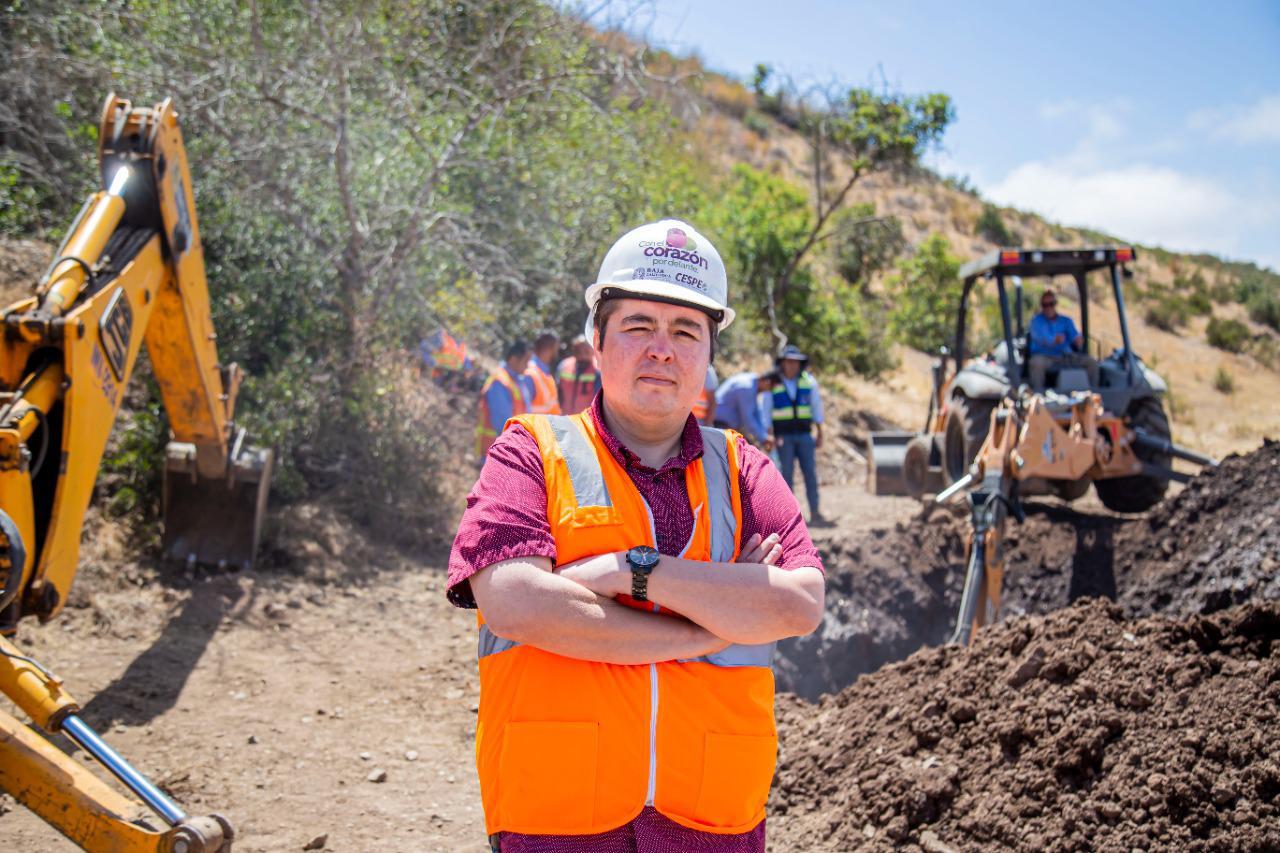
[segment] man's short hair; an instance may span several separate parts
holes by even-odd
[[[535,351],[540,351],[549,346],[559,344],[559,336],[553,332],[545,331],[538,335],[534,342],[533,347]]]
[[[600,342],[599,350],[603,351],[606,324],[608,320],[616,311],[620,303],[620,299],[602,299],[597,303],[593,317],[593,327]],[[710,337],[710,362],[714,363],[718,339],[719,325],[710,315],[700,311],[707,318]],[[636,299],[644,299],[637,295]],[[687,307],[697,308],[691,305]]]
[[[530,352],[529,344],[523,340],[515,340],[508,344],[504,351],[504,360],[508,360],[525,356]]]

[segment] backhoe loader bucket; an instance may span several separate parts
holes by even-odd
[[[916,437],[916,433],[900,431],[884,431],[869,433],[868,490],[875,495],[909,495],[913,494],[905,477],[904,467],[908,444]]]
[[[163,497],[164,515],[163,552],[168,559],[220,566],[251,567],[259,542],[274,458],[270,450],[243,446],[238,441],[222,477],[205,477],[200,474],[196,462],[196,445],[171,441],[166,448],[166,467]]]

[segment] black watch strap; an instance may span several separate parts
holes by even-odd
[[[648,601],[647,591],[648,583],[649,571],[632,566],[632,581],[631,594],[632,598],[638,601],[644,602]]]

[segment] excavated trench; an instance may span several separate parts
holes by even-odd
[[[1204,614],[1258,598],[1280,598],[1280,442],[1269,441],[1249,455],[1228,457],[1219,468],[1203,471],[1185,489],[1140,518],[1071,508],[1052,503],[1028,501],[1026,523],[1007,525],[1003,609],[1005,616],[1050,613],[1086,596],[1115,600],[1130,619],[1155,613]],[[860,677],[923,647],[943,644],[953,629],[963,581],[965,518],[947,509],[934,509],[890,529],[832,537],[823,549],[828,575],[827,616],[814,635],[781,643],[776,666],[779,687],[810,700],[838,691]]]

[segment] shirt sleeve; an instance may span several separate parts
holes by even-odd
[[[719,385],[718,375],[714,369],[709,364],[704,384],[704,390],[710,393],[714,393]]]
[[[496,432],[501,431],[504,424],[513,414],[514,408],[510,393],[501,383],[493,381],[485,395],[489,416],[489,427]]]
[[[755,405],[756,417],[755,421],[763,426],[765,435],[773,427],[773,395],[769,390],[761,394],[757,394],[755,398]]]
[[[812,388],[810,397],[812,422],[816,424],[820,424],[824,423],[824,413],[820,388],[816,380],[814,380],[814,387]]]
[[[1065,330],[1064,335],[1065,339],[1064,342],[1067,350],[1072,350],[1074,341],[1080,334],[1071,317],[1063,315],[1064,324]]]
[[[741,541],[745,544],[755,532],[767,537],[771,533],[779,533],[782,554],[777,567],[789,570],[804,567],[813,567],[825,572],[821,557],[810,537],[798,503],[792,491],[784,482],[779,471],[763,452],[740,439],[738,449],[740,464],[739,478],[741,487],[743,523]]]
[[[522,426],[514,425],[502,433],[491,447],[479,477],[467,498],[467,504],[452,546],[448,567],[448,598],[455,606],[473,608],[475,604],[468,579],[482,569],[504,560],[522,557],[547,557],[554,560],[557,552],[547,517],[547,495],[541,455],[535,439]]]

